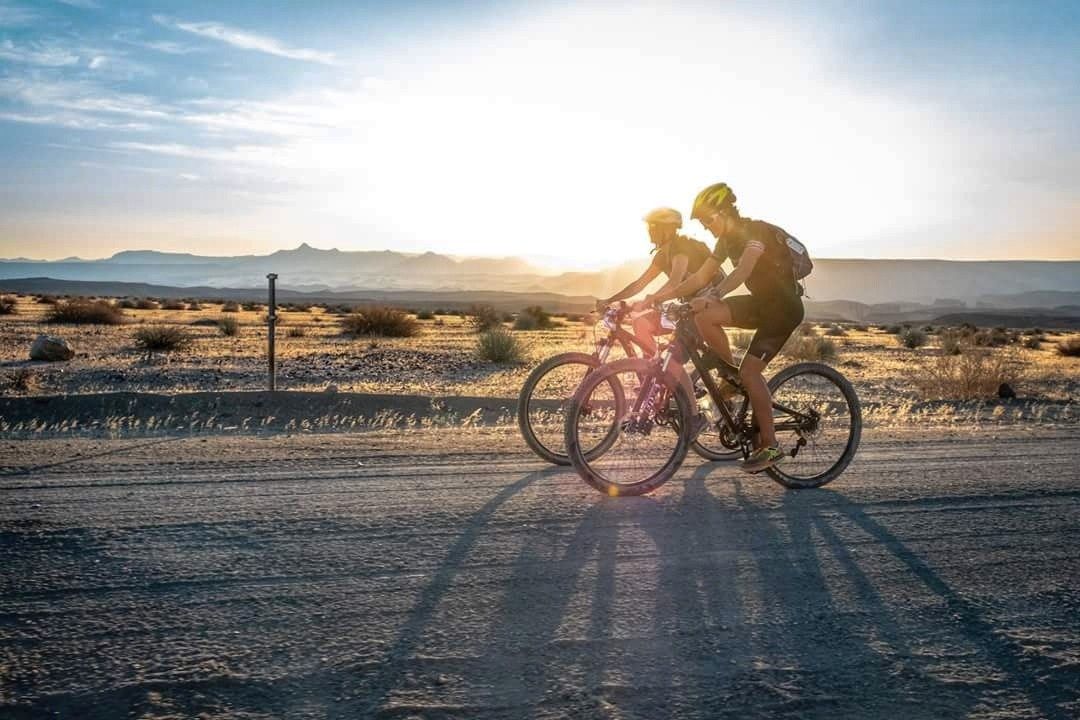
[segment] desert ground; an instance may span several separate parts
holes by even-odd
[[[14,718],[717,718],[1074,718],[1080,716],[1079,523],[1078,361],[1055,350],[1076,335],[1046,333],[1028,348],[1019,332],[1004,346],[944,355],[940,333],[915,350],[903,347],[889,329],[809,327],[803,337],[835,343],[833,363],[854,382],[864,406],[866,427],[860,451],[844,475],[823,489],[796,492],[691,455],[675,478],[647,498],[604,498],[567,469],[548,466],[527,451],[513,424],[513,398],[532,364],[555,351],[590,349],[593,328],[564,318],[550,331],[514,331],[527,348],[521,363],[493,364],[476,355],[477,334],[465,318],[449,314],[422,321],[416,338],[346,337],[326,311],[284,312],[278,343],[282,394],[266,394],[264,310],[240,311],[237,338],[192,322],[223,315],[213,304],[200,311],[125,310],[129,321],[117,326],[45,325],[45,307],[28,296],[0,320],[0,368],[7,384],[0,405],[0,716]],[[928,383],[941,364],[979,355],[1002,361],[978,366],[989,375],[978,397],[962,399],[948,381]],[[186,349],[148,357],[133,346],[140,326],[183,326],[195,339]],[[68,363],[27,362],[27,349],[39,331],[63,336],[78,352]],[[1000,400],[995,385],[1007,377],[1019,397]]]
[[[544,466],[507,429],[489,428],[126,439],[52,438],[0,443],[0,548],[0,716],[7,718],[641,718],[1076,718],[1080,713],[1079,476],[1076,430],[1014,425],[981,431],[872,429],[850,470],[825,489],[795,492],[692,457],[673,481],[644,498],[605,498],[582,484],[572,470]]]

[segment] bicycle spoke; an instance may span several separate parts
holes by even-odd
[[[840,461],[848,446],[852,433],[854,417],[842,390],[828,377],[810,372],[793,376],[773,390],[774,412],[778,444],[788,456],[777,470],[784,475],[797,480],[810,480],[824,474]]]

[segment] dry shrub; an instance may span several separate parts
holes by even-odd
[[[161,306],[163,310],[177,311],[184,310],[186,307],[185,303],[179,300],[171,299],[163,302]]]
[[[159,308],[158,303],[148,298],[141,298],[135,301],[135,308],[142,310],[155,310]]]
[[[232,313],[239,312],[240,306],[237,302],[233,301],[230,301],[223,303],[221,311],[227,313]]]
[[[149,325],[137,329],[134,336],[135,345],[138,349],[148,352],[169,352],[183,349],[190,344],[191,338],[182,327],[167,325]]]
[[[531,306],[524,309],[514,320],[514,330],[544,330],[554,327],[550,314],[545,311],[541,306]]]
[[[237,317],[223,315],[217,318],[216,324],[223,336],[234,337],[238,335],[240,331],[240,325]]]
[[[421,310],[415,314],[418,320],[432,320],[436,317],[433,312],[429,310]]]
[[[754,331],[742,329],[736,329],[732,330],[727,330],[730,345],[744,352],[752,341],[754,335]]]
[[[500,325],[502,321],[498,312],[491,305],[483,304],[475,304],[470,306],[467,312],[468,316],[468,322],[476,332],[483,332]]]
[[[55,305],[57,302],[57,297],[50,295],[43,295],[38,297],[36,301],[38,304],[42,304]]]
[[[835,342],[825,337],[803,334],[795,334],[785,344],[781,353],[790,358],[799,361],[825,362],[835,360],[838,354]]]
[[[502,364],[519,363],[523,361],[525,353],[525,349],[522,343],[508,330],[502,326],[498,326],[481,333],[478,339],[477,354],[480,359],[491,363]]]
[[[306,336],[306,329],[302,326],[293,326],[288,329],[287,333],[286,333],[288,337],[293,338],[302,337]]]
[[[912,349],[924,346],[928,341],[928,337],[925,331],[913,328],[905,328],[897,336],[898,342],[905,347]]]
[[[943,353],[947,355],[958,355],[963,352],[963,348],[966,342],[966,338],[960,330],[951,329],[945,330],[939,333],[939,341]]]
[[[83,299],[74,299],[66,302],[59,302],[54,305],[46,320],[50,323],[119,325],[124,321],[124,316],[120,309],[105,301],[101,300],[92,301]]]
[[[984,347],[1000,347],[1015,341],[1015,339],[1005,328],[995,328],[991,330],[981,330],[974,333],[971,337],[971,341],[975,346]]]
[[[411,337],[419,334],[419,325],[413,317],[401,310],[382,306],[372,306],[359,309],[343,318],[341,325],[344,334],[355,336]]]
[[[957,356],[941,355],[926,364],[919,373],[913,373],[911,380],[923,400],[960,400],[987,399],[995,397],[1002,382],[1014,386],[1023,376],[1022,362],[1011,353],[996,353],[986,350],[973,350]]]
[[[31,393],[38,388],[38,377],[32,369],[28,368],[15,368],[5,379],[3,387],[6,392],[17,393]]]
[[[1023,347],[1029,349],[1036,350],[1040,349],[1045,338],[1040,335],[1031,335],[1024,337],[1022,343]]]
[[[254,302],[246,302],[248,303],[243,303],[241,307],[245,311],[253,312],[257,312],[263,309],[263,307],[261,304]]]
[[[0,315],[11,315],[16,313],[16,307],[17,303],[14,297],[4,296],[0,298]]]
[[[188,304],[187,310],[192,311],[199,311],[203,310],[203,306],[197,301],[193,301]]]
[[[1080,338],[1073,337],[1057,344],[1057,351],[1060,355],[1068,357],[1080,357]]]
[[[839,337],[846,336],[847,334],[843,327],[837,324],[831,324],[825,332],[825,336],[835,337]]]

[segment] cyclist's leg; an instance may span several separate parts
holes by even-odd
[[[774,302],[766,302],[758,306],[758,327],[739,368],[740,378],[749,397],[759,432],[755,440],[755,448],[774,448],[777,444],[772,411],[771,394],[764,376],[764,370],[772,358],[776,356],[792,333],[802,321],[804,313],[801,301],[795,298]]]
[[[722,300],[709,299],[707,307],[694,316],[696,326],[707,345],[719,354],[721,358],[731,365],[735,364],[731,351],[729,342],[724,327],[732,325],[732,316],[731,311],[726,301]]]
[[[651,356],[655,355],[657,348],[654,336],[661,332],[660,323],[660,317],[658,311],[651,311],[640,316],[634,319],[632,324],[634,332],[642,346],[646,356]]]

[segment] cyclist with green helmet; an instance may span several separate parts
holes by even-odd
[[[660,207],[651,211],[643,217],[647,227],[650,240],[653,245],[653,260],[640,276],[614,295],[597,301],[598,308],[636,295],[662,274],[666,275],[668,281],[661,287],[660,292],[677,287],[702,267],[710,257],[710,250],[706,244],[677,232],[682,226],[682,214],[673,208]],[[652,356],[657,350],[654,336],[672,332],[662,326],[660,312],[651,307],[633,320],[634,333],[639,339],[645,352]],[[680,381],[690,398],[694,397],[691,380],[680,365],[676,364]],[[707,420],[699,415],[695,428],[696,433],[707,425]]]
[[[641,304],[655,304],[676,297],[692,295],[714,283],[724,261],[730,258],[735,269],[710,289],[691,300],[696,324],[704,340],[727,362],[734,364],[724,327],[738,327],[756,330],[739,368],[739,375],[749,398],[759,432],[757,447],[741,468],[748,472],[759,472],[783,460],[784,456],[777,444],[773,420],[771,395],[763,373],[764,369],[803,320],[804,313],[800,287],[796,281],[790,255],[780,238],[787,234],[772,224],[741,217],[736,206],[736,195],[726,183],[716,183],[702,190],[694,200],[692,215],[717,239],[712,255],[696,272],[676,287],[666,288],[645,298]],[[726,295],[744,284],[750,294],[725,299]]]

